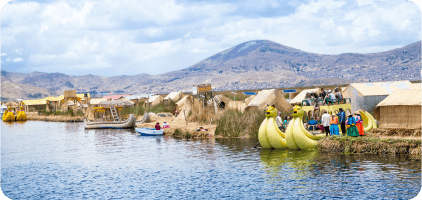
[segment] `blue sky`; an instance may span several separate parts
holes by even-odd
[[[1,70],[24,72],[40,71],[45,72],[57,72],[73,75],[93,74],[102,76],[131,75],[146,73],[155,75],[188,67],[221,51],[247,41],[264,39],[269,40],[298,49],[319,54],[366,53],[380,52],[404,46],[421,40],[421,10],[415,2],[400,0],[318,0],[304,1],[282,0],[212,1],[164,0],[147,1],[135,0],[116,1],[108,0],[100,1],[80,0],[36,1],[17,0],[8,3],[1,9]]]

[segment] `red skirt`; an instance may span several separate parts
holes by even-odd
[[[359,134],[359,135],[363,136],[364,134],[364,129],[362,123],[356,123],[356,126],[358,130]]]

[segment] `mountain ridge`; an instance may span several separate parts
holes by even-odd
[[[81,76],[76,76],[57,73],[32,72],[27,74],[1,70],[2,98],[13,98],[3,87],[10,87],[10,83],[31,86],[32,90],[42,89],[42,96],[63,94],[63,90],[75,89],[79,92],[102,93],[110,92],[117,93],[142,93],[146,92],[159,93],[167,93],[173,91],[190,91],[193,85],[205,83],[211,83],[214,90],[233,90],[290,87],[320,85],[322,81],[328,84],[342,84],[354,82],[373,81],[420,80],[421,50],[421,41],[415,42],[405,46],[383,52],[363,54],[355,53],[344,53],[336,55],[327,55],[307,52],[267,40],[251,40],[212,55],[197,63],[186,68],[157,75],[152,75],[144,73],[135,75],[126,75],[107,77],[89,74]],[[22,87],[21,91],[13,95],[26,98],[35,91],[27,91]]]

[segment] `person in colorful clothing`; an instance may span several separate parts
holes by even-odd
[[[162,128],[170,128],[169,124],[166,122],[164,122]]]
[[[160,124],[159,123],[158,121],[155,126],[156,131],[157,130],[160,130],[161,128]]]
[[[348,126],[347,131],[347,135],[350,136],[355,137],[359,136],[359,133],[356,127],[356,118],[352,116],[354,115],[349,115],[346,121],[346,123]]]
[[[356,126],[358,130],[360,136],[363,136],[364,134],[363,121],[360,115],[359,111],[357,111],[353,114],[355,114],[356,124]]]
[[[331,126],[330,124],[330,135],[339,135],[338,119],[337,118],[336,114],[332,114],[332,116],[330,122]]]
[[[338,115],[337,113],[338,119],[338,123],[340,123],[342,132],[342,135],[345,136],[346,134],[346,115],[343,109],[341,108],[339,108],[340,113]]]

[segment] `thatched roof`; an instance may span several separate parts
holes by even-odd
[[[46,105],[46,101],[42,100],[24,100],[21,102],[25,105]]]
[[[297,96],[290,100],[290,102],[291,104],[300,103],[305,99],[306,95],[307,92],[311,93],[312,92],[317,92],[318,90],[318,88],[313,88],[315,89],[307,89],[302,91],[298,94],[297,95]]]
[[[253,107],[257,107],[259,110],[263,110],[267,107],[267,103],[269,105],[274,105],[278,110],[282,110],[286,112],[290,112],[292,108],[292,107],[289,102],[285,99],[283,94],[282,92],[275,89],[271,89],[269,90],[264,90],[260,91],[256,97],[247,105],[246,109]]]
[[[3,105],[10,107],[12,107],[13,108],[18,106],[19,104],[15,102],[11,101],[10,101],[5,104]]]
[[[223,95],[217,95],[221,100],[222,101],[227,104],[231,101],[234,101],[230,99]]]
[[[172,92],[169,94],[164,98],[165,100],[170,99],[173,101],[178,101],[181,97],[182,99],[182,92]]]
[[[99,104],[103,101],[107,101],[107,99],[103,98],[93,98],[90,100],[90,104],[95,105],[95,104]]]
[[[251,95],[249,96],[244,100],[246,105],[248,105],[250,102],[251,101],[257,96],[255,95]]]
[[[393,82],[379,82],[359,83],[353,83],[348,86],[345,90],[344,93],[352,87],[356,89],[362,96],[372,96],[389,95],[395,91],[395,90],[404,89],[417,89],[417,85],[412,84],[410,81],[397,81]]]
[[[119,105],[117,106],[121,105],[123,106],[124,105],[133,105],[135,104],[131,101],[126,99],[127,100],[117,100],[105,101],[101,101],[100,104],[103,105]]]
[[[397,90],[395,91],[378,104],[377,107],[384,106],[390,106],[405,105],[414,106],[412,105],[417,105],[421,106],[422,104],[421,93],[421,89],[403,89],[401,90]]]
[[[144,103],[150,103],[150,106],[153,107],[156,105],[157,105],[162,102],[163,102],[163,97],[159,95],[153,95],[155,96],[150,96],[148,100]]]

